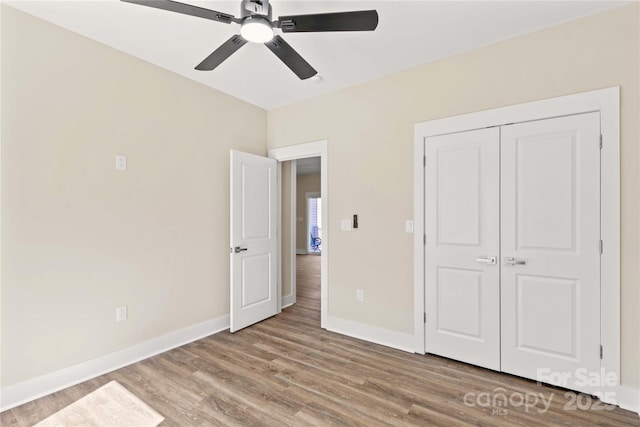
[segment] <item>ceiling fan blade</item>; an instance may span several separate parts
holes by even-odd
[[[377,27],[378,21],[378,14],[376,10],[369,10],[365,11],[341,12],[333,13],[283,16],[279,17],[276,25],[279,26],[284,33],[293,32],[318,32],[341,31],[372,31]]]
[[[248,42],[239,35],[234,35],[219,47],[197,66],[194,68],[202,71],[211,71],[217,67],[239,49]]]
[[[239,22],[234,16],[228,14],[191,5],[169,0],[121,0],[121,1],[160,9],[183,14],[212,20],[224,23]]]
[[[270,50],[302,80],[309,78],[317,74],[317,71],[309,64],[281,37],[277,34],[271,41],[264,43]]]

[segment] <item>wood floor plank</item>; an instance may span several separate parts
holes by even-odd
[[[362,391],[360,384],[343,382],[338,377],[327,377],[325,372],[318,370],[314,371],[311,367],[299,365],[295,367],[295,362],[283,360],[274,362],[280,362],[287,367],[279,376],[292,384],[305,389],[310,392],[318,394],[322,401],[329,400],[338,405],[342,402],[349,402],[349,407],[353,413],[359,413],[375,419],[380,423],[391,425],[398,425],[395,420],[409,411],[408,406],[377,396]]]
[[[618,408],[605,409],[568,410],[567,390],[537,384],[533,381],[477,367],[437,356],[412,354],[320,329],[320,256],[297,256],[297,303],[276,316],[233,334],[225,331],[112,372],[15,408],[0,413],[0,425],[16,427],[31,426],[112,380],[116,380],[163,416],[162,427],[207,426],[359,426],[367,427],[384,426],[532,426],[640,426],[638,415]],[[550,400],[548,409],[540,402],[531,407],[509,403],[505,407],[489,405],[477,396],[493,397],[498,393],[516,397],[541,395]]]

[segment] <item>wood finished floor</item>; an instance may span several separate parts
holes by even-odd
[[[297,256],[299,268],[297,303],[279,315],[234,334],[222,332],[4,412],[0,416],[1,426],[31,426],[108,382],[115,379],[165,417],[162,426],[330,426],[640,426],[637,414],[617,408],[611,409],[569,410],[565,407],[572,402],[564,396],[566,390],[538,385],[534,382],[437,357],[412,354],[320,330],[320,256]],[[541,396],[552,403],[545,413],[542,402],[526,411],[519,398]],[[487,406],[483,398],[501,392],[512,400],[507,406]],[[578,401],[583,405],[592,398],[583,395]]]

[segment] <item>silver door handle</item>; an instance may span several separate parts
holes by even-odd
[[[238,246],[237,245],[234,249],[235,254],[236,253],[239,253],[245,251],[249,250],[247,249],[249,248],[242,248]]]
[[[482,257],[476,258],[476,261],[482,263],[490,265],[493,265],[497,263],[497,257],[493,256],[485,256],[487,257]]]
[[[526,264],[526,260],[522,259],[517,259],[513,257],[505,257],[505,261],[504,265],[507,266],[525,265]]]

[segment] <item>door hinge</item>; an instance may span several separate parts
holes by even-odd
[[[600,254],[603,254],[603,240],[600,240]]]
[[[427,323],[427,316],[426,312],[422,314],[424,315],[423,317],[424,323]]]
[[[423,246],[426,246],[426,234],[423,234]]]
[[[426,153],[423,157],[423,166],[426,167]]]
[[[602,361],[603,357],[603,347],[604,346],[600,345],[600,358]]]
[[[601,150],[603,147],[603,137],[601,133],[599,142],[600,148]]]

